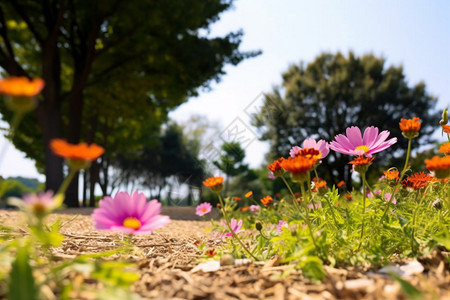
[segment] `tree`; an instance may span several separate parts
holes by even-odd
[[[48,146],[51,139],[61,136],[74,144],[85,138],[83,126],[86,121],[84,113],[88,101],[98,102],[102,108],[110,104],[101,96],[94,98],[111,88],[119,93],[115,95],[117,101],[129,101],[132,96],[153,106],[162,106],[161,113],[165,113],[197,93],[199,87],[207,88],[212,80],[219,80],[226,64],[237,64],[244,59],[258,54],[257,52],[243,53],[238,50],[243,32],[235,32],[222,37],[208,38],[208,27],[219,18],[220,13],[230,8],[233,0],[153,1],[132,0],[128,1],[114,0],[48,0],[44,1],[26,0],[5,0],[0,3],[0,66],[7,74],[31,77],[41,77],[47,82],[36,111],[24,120],[20,135],[15,136],[13,142],[17,148],[43,166],[46,177],[46,189],[57,190],[63,178],[63,161],[52,154]],[[75,186],[72,194],[66,194],[66,205],[78,206]],[[1,105],[0,110],[4,119],[10,123],[10,116]],[[131,85],[137,89],[127,90]]]
[[[215,166],[226,174],[226,179],[224,191],[224,194],[227,194],[229,183],[230,178],[248,171],[248,165],[243,162],[245,155],[245,150],[241,146],[239,142],[224,142],[221,148],[222,148],[223,154],[220,156],[219,161],[212,161]]]
[[[384,159],[376,162],[385,166],[392,157],[402,157],[405,153],[408,139],[402,138],[398,124],[401,118],[421,117],[422,125],[419,138],[413,140],[413,147],[430,143],[431,135],[438,123],[439,114],[433,110],[437,99],[429,95],[423,82],[409,87],[401,66],[385,67],[385,59],[369,55],[357,57],[350,51],[347,57],[339,53],[335,54],[325,53],[320,55],[311,63],[305,67],[303,63],[291,66],[282,76],[283,80],[282,87],[275,87],[273,91],[265,96],[264,105],[259,114],[253,116],[253,123],[262,133],[262,140],[270,140],[271,150],[268,155],[269,161],[288,154],[291,146],[300,145],[307,138],[323,139],[329,141],[350,126],[367,127],[372,125],[391,132],[391,136],[398,136],[398,144],[382,153]],[[324,159],[320,171],[321,175],[336,182],[343,179],[350,184],[350,176],[349,157],[331,151],[328,157]]]

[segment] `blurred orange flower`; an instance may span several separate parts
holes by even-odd
[[[386,179],[391,180],[399,180],[399,171],[394,169],[390,169],[392,170],[388,170],[383,172],[386,178]]]
[[[443,132],[448,133],[446,134],[450,134],[450,125],[441,125],[441,126],[443,130]]]
[[[280,176],[283,171],[282,167],[281,166],[281,162],[284,161],[284,158],[282,157],[276,160],[272,163],[267,166],[267,167],[274,175],[275,176]]]
[[[242,198],[238,196],[236,196],[235,195],[234,200],[238,202],[242,200]]]
[[[214,177],[215,176],[208,178],[204,181],[203,182],[204,185],[210,188],[215,192],[217,192],[221,190],[222,188],[222,183],[224,179],[224,178],[220,176]]]
[[[450,156],[438,157],[440,156],[435,156],[431,159],[425,159],[426,168],[431,171],[434,171],[437,178],[441,179],[445,178],[449,176],[450,168]]]
[[[447,142],[445,143],[440,146],[439,152],[446,154],[450,154],[450,142]]]
[[[346,184],[344,180],[342,180],[337,183],[337,187],[340,188],[344,186]]]
[[[216,255],[217,254],[214,248],[210,248],[212,249],[208,249],[206,254],[208,255],[206,256],[212,257]]]
[[[357,156],[356,158],[348,163],[356,166],[365,165],[370,165],[373,161],[376,158],[374,157],[369,157],[361,156]]]
[[[86,161],[92,161],[96,159],[101,156],[104,152],[104,148],[95,144],[87,145],[89,144],[83,143],[75,144],[71,144],[66,141],[62,139],[53,139],[50,143],[50,147],[54,154],[65,158],[69,160]]]
[[[266,196],[260,200],[262,204],[266,205],[264,206],[268,206],[273,202],[273,198],[269,195],[267,196]]]
[[[403,117],[399,123],[400,130],[403,132],[417,132],[420,130],[421,126],[421,124],[418,117],[414,117],[413,119],[403,119]]]
[[[17,97],[31,97],[36,95],[41,92],[45,85],[44,81],[42,79],[38,78],[31,80],[26,77],[15,77],[14,76],[7,78],[0,80],[0,94],[4,94]]]
[[[245,196],[247,198],[251,197],[253,194],[253,193],[254,192],[250,191],[246,193]]]

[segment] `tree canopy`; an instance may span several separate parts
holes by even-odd
[[[243,32],[232,32],[223,37],[210,37],[208,29],[210,25],[219,19],[219,15],[231,7],[233,0],[156,1],[86,0],[47,0],[43,1],[25,0],[5,0],[0,3],[0,68],[9,75],[44,78],[46,84],[36,111],[25,119],[20,129],[22,133],[15,136],[13,142],[16,147],[38,162],[46,174],[46,188],[56,190],[63,178],[63,161],[52,154],[48,147],[49,141],[60,136],[75,144],[81,140],[100,143],[97,133],[103,125],[123,121],[130,118],[136,123],[149,121],[157,126],[166,119],[168,111],[197,94],[198,88],[208,88],[211,81],[220,79],[226,64],[236,65],[244,59],[254,56],[259,52],[242,52],[238,50]],[[12,121],[9,113],[0,103],[0,111],[7,122]],[[77,206],[77,197],[67,197],[66,205]],[[130,133],[138,129],[129,127]]]
[[[412,86],[408,84],[402,66],[386,66],[385,59],[368,54],[358,57],[350,51],[348,55],[324,53],[308,64],[292,65],[282,76],[283,81],[282,86],[275,87],[272,92],[265,95],[264,104],[260,112],[253,116],[253,123],[262,134],[262,139],[270,142],[271,149],[267,156],[269,161],[289,154],[290,147],[301,144],[305,138],[323,139],[330,142],[338,133],[344,133],[348,126],[359,126],[362,130],[369,126],[375,126],[383,130],[389,130],[392,136],[398,137],[398,143],[383,153],[383,161],[377,162],[384,166],[392,158],[401,156],[406,152],[407,139],[402,138],[399,123],[401,118],[419,117],[422,123],[422,127],[419,138],[413,140],[414,147],[429,143],[431,139],[431,134],[438,124],[439,113],[434,110],[436,99],[427,92],[425,83],[420,82]],[[323,160],[321,174],[330,179],[332,174],[335,182],[343,179],[350,183],[350,168],[348,164],[349,158],[331,151],[328,157]]]

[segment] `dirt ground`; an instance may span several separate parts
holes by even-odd
[[[300,271],[293,271],[282,279],[282,275],[290,266],[278,265],[276,259],[265,262],[242,262],[229,266],[221,266],[219,270],[212,272],[195,271],[200,258],[205,257],[195,244],[202,240],[209,248],[218,248],[221,242],[205,231],[210,225],[210,221],[203,221],[196,215],[194,207],[164,207],[162,213],[170,216],[172,221],[167,227],[155,231],[152,235],[134,237],[133,242],[140,250],[139,255],[130,255],[125,259],[135,262],[140,272],[140,278],[133,286],[133,290],[144,299],[408,299],[402,291],[400,284],[384,274],[379,273],[377,269],[366,267],[350,267],[339,269],[326,266],[327,278],[322,284],[313,283],[304,277]],[[91,216],[92,209],[67,209],[48,217],[49,223],[60,217],[63,223],[61,231],[66,236],[62,246],[54,250],[54,255],[63,259],[70,259],[82,254],[99,252],[119,247],[118,242],[121,238],[121,234],[94,230]],[[422,273],[404,278],[423,293],[426,299],[450,299],[450,268],[444,254],[439,252],[427,258],[420,260],[425,269]],[[26,234],[26,226],[21,223],[22,218],[20,212],[9,210],[0,210],[0,224],[13,227]],[[73,299],[95,299],[95,295],[81,292],[73,295]]]

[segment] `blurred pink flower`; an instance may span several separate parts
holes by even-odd
[[[118,231],[131,234],[150,234],[153,230],[166,226],[170,221],[170,217],[160,215],[161,209],[161,204],[156,200],[146,201],[145,195],[139,191],[135,191],[131,196],[125,192],[118,192],[114,198],[110,197],[104,197],[99,204],[99,208],[94,210],[92,216],[94,220],[96,229],[114,231]]]
[[[9,199],[8,203],[20,207],[26,211],[32,212],[34,214],[38,217],[42,217],[58,208],[62,203],[62,197],[54,196],[52,191],[45,192],[41,192],[38,194],[27,194],[23,196],[23,201],[17,198]]]
[[[283,220],[279,220],[279,222],[276,228],[277,233],[278,232],[281,232],[283,227],[288,227],[288,223],[287,222]]]
[[[309,207],[307,208],[313,209],[317,209],[322,207],[321,202],[317,202],[319,203],[311,203],[307,205]]]
[[[392,194],[390,193],[385,193],[384,196],[385,200],[388,202],[391,200]],[[394,204],[398,203],[396,202],[396,198],[392,198],[394,199],[390,202],[393,204]]]
[[[303,145],[302,143],[303,148],[312,148],[317,150],[320,151],[321,155],[321,159],[325,158],[329,153],[329,147],[328,143],[324,140],[319,140],[317,143],[315,139],[309,138],[304,140]],[[294,146],[290,151],[290,155],[291,157],[295,157],[295,155],[298,151],[302,149],[298,146]]]
[[[259,205],[251,205],[249,208],[251,212],[255,213],[259,211],[261,208]]]
[[[203,202],[205,203],[202,203],[196,207],[196,215],[201,216],[202,216],[210,212],[211,212],[212,208],[211,204],[207,202]]]
[[[241,220],[239,220],[239,221],[233,218],[232,218],[230,222],[230,226],[232,230],[234,233],[238,233],[240,230],[242,226],[243,221]],[[232,235],[232,233],[230,232],[225,232],[219,237],[231,237]]]
[[[375,153],[381,152],[397,142],[397,137],[386,141],[390,133],[390,132],[386,130],[378,134],[378,128],[373,126],[366,128],[362,137],[359,127],[353,126],[346,129],[346,135],[340,134],[335,136],[335,140],[330,143],[329,147],[333,150],[337,152],[349,155],[362,156],[360,155],[370,156]]]

